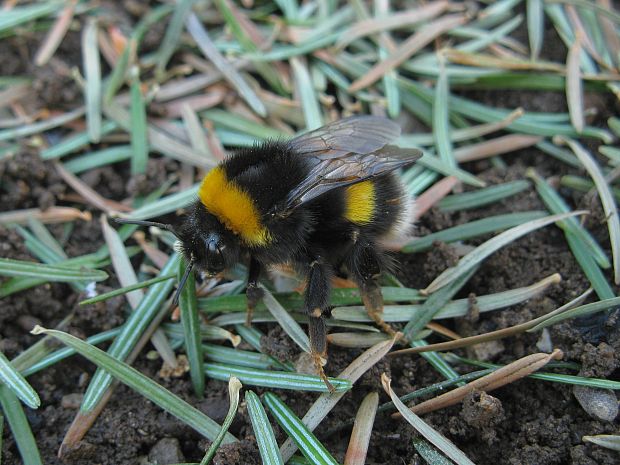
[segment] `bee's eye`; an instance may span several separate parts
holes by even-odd
[[[207,271],[214,273],[222,271],[225,267],[225,261],[223,253],[226,247],[221,243],[221,239],[219,235],[215,233],[211,233],[206,240],[206,263]]]

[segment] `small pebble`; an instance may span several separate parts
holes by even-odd
[[[149,452],[148,457],[149,462],[154,465],[165,465],[185,462],[185,458],[181,450],[179,440],[175,438],[162,438],[153,446]]]
[[[536,344],[536,346],[541,352],[546,353],[551,353],[553,349],[552,339],[551,341],[550,333],[547,328],[543,328],[539,339]]]
[[[496,356],[502,353],[505,349],[504,344],[500,341],[490,341],[474,345],[472,348],[475,358],[482,361],[486,361],[491,360]]]
[[[581,406],[591,417],[606,421],[613,421],[619,413],[618,401],[613,390],[587,387],[583,386],[574,386],[573,393]]]
[[[82,403],[83,397],[83,393],[74,393],[63,396],[61,400],[61,406],[66,409],[78,409]]]

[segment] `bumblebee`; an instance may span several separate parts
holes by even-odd
[[[382,319],[383,301],[378,280],[381,271],[390,267],[391,261],[382,243],[405,232],[411,223],[411,202],[394,170],[413,164],[422,154],[417,150],[400,148],[389,144],[400,135],[400,127],[388,119],[372,116],[355,116],[337,121],[287,141],[270,141],[236,152],[207,173],[200,186],[197,200],[189,206],[187,215],[178,226],[138,221],[122,221],[164,227],[177,235],[179,248],[188,263],[186,277],[193,266],[211,277],[242,260],[250,260],[247,290],[249,323],[254,308],[262,296],[258,283],[261,272],[266,267],[277,264],[291,264],[307,279],[304,308],[308,316],[311,353],[317,372],[331,389],[322,368],[328,356],[324,315],[329,308],[330,281],[333,275],[344,270],[359,287],[363,302],[370,317],[387,333],[394,332]]]

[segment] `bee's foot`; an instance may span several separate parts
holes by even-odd
[[[326,355],[318,353],[310,353],[316,370],[318,374],[321,379],[325,384],[331,393],[335,393],[335,389],[328,379],[324,371],[323,367],[326,362]]]

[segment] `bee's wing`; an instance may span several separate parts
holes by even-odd
[[[307,158],[311,168],[305,179],[289,193],[285,203],[277,208],[279,214],[283,215],[332,189],[363,181],[414,163],[421,155],[420,151],[413,149],[403,149],[387,144],[400,135],[400,127],[391,121],[383,118],[371,116],[357,116],[338,121],[296,138],[289,142],[289,147],[297,153]]]
[[[367,154],[379,149],[398,137],[401,131],[397,124],[385,118],[373,116],[352,116],[326,125],[313,131],[303,134],[293,139],[288,142],[289,147],[297,153],[319,157],[323,159],[334,159],[351,153],[362,154]]]

